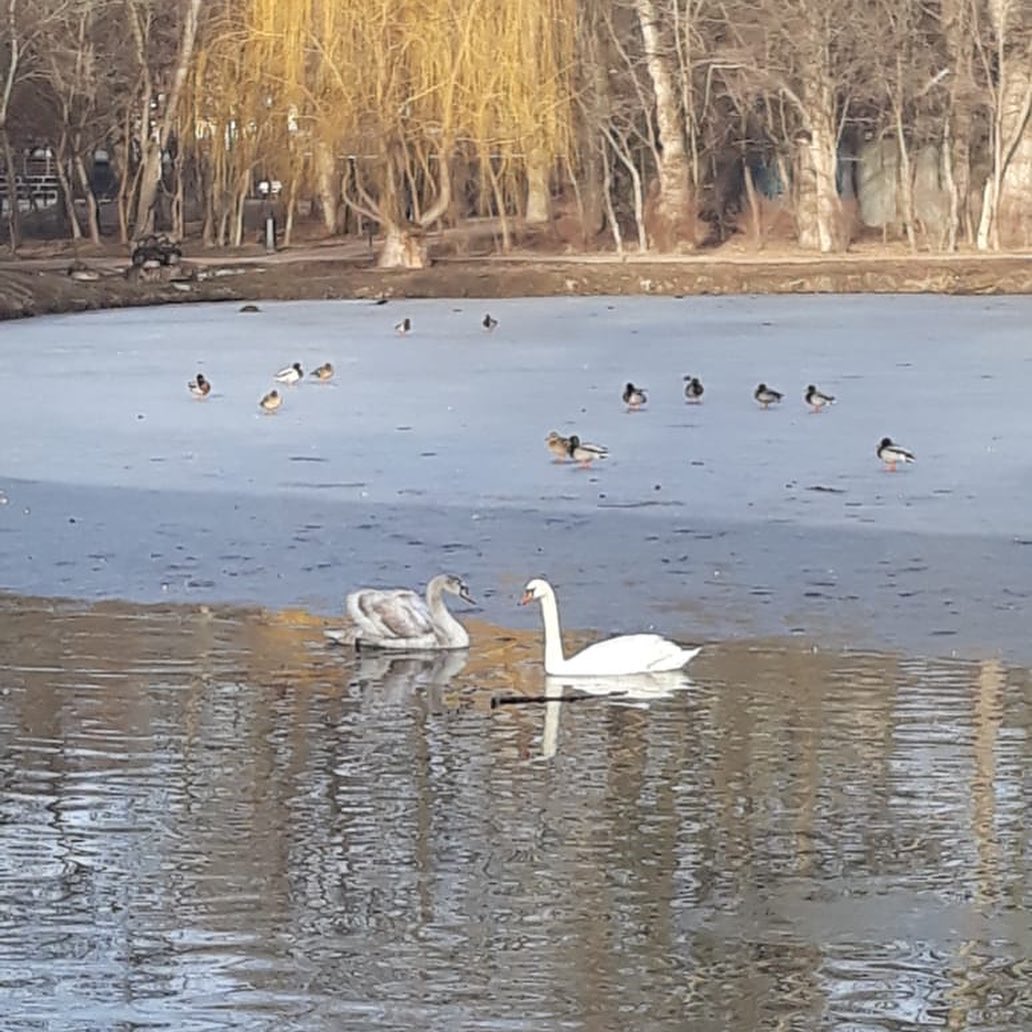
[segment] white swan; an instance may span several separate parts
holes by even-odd
[[[564,676],[613,677],[635,674],[678,671],[699,653],[700,648],[685,648],[656,634],[639,634],[619,636],[591,645],[568,659],[564,657],[556,596],[550,584],[543,579],[533,579],[526,585],[520,604],[525,605],[535,600],[541,603],[544,628],[544,666],[547,675]]]
[[[464,581],[453,575],[441,574],[431,579],[427,586],[425,600],[413,591],[406,589],[379,590],[366,588],[349,594],[346,599],[346,611],[355,624],[354,643],[356,647],[417,650],[461,649],[469,646],[469,633],[450,613],[443,601],[443,592],[456,595],[471,604],[475,604]]]

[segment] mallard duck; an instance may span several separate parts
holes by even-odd
[[[266,393],[260,400],[260,407],[267,413],[274,413],[281,407],[283,399],[279,392],[275,388]]]
[[[411,332],[412,326],[412,320],[408,317],[406,317],[395,325],[395,331],[400,335],[404,336]]]
[[[467,585],[460,577],[440,573],[427,584],[425,600],[413,591],[406,589],[381,590],[363,589],[349,594],[346,599],[346,610],[356,626],[355,646],[388,649],[433,650],[466,648],[469,644],[469,633],[450,613],[443,601],[443,593],[453,594],[470,604],[475,604]]]
[[[498,319],[493,318],[489,313],[484,316],[482,323],[483,328],[488,332],[494,331],[498,324]]]
[[[199,371],[195,379],[188,382],[188,387],[191,393],[195,398],[202,399],[208,396],[211,390],[211,384]]]
[[[333,378],[335,370],[330,362],[327,362],[311,371],[309,375],[321,381],[327,381]]]
[[[564,462],[570,457],[569,452],[570,439],[559,434],[557,431],[553,430],[548,435],[545,440],[547,448],[555,457],[552,462],[559,463]]]
[[[687,401],[695,403],[700,403],[704,390],[700,380],[696,377],[686,375],[683,379],[685,380],[684,394]]]
[[[916,461],[913,453],[893,442],[890,437],[884,437],[880,442],[876,450],[877,457],[884,463],[887,471],[895,472],[898,463],[912,463]]]
[[[540,601],[544,626],[544,665],[546,674],[564,676],[618,677],[638,674],[678,671],[699,653],[700,648],[686,648],[656,634],[635,634],[616,637],[591,645],[569,658],[564,657],[556,596],[553,587],[544,579],[532,579],[526,586],[519,604],[526,605],[533,601]]]
[[[627,405],[630,411],[636,410],[647,403],[647,397],[644,389],[636,387],[633,383],[628,382],[625,387],[622,397],[623,402]]]
[[[609,451],[606,447],[588,442],[582,442],[577,435],[571,435],[568,440],[568,455],[580,464],[581,468],[589,468],[592,461],[606,457]]]
[[[303,375],[302,366],[298,361],[289,366],[284,368],[277,372],[274,377],[275,381],[291,385],[295,384],[302,379]]]
[[[755,400],[762,405],[764,409],[768,408],[770,404],[779,403],[782,399],[783,395],[779,392],[769,387],[764,383],[760,383],[757,387],[754,393]]]
[[[811,384],[807,386],[804,396],[804,400],[811,408],[812,412],[819,413],[825,407],[834,404],[835,397],[824,393],[817,389],[815,385]]]

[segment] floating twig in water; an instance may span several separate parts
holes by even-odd
[[[575,695],[563,695],[557,696],[543,695],[525,696],[521,695],[493,696],[491,700],[491,709],[506,705],[546,704],[551,702],[568,703],[594,699],[610,699],[628,694],[624,692],[615,692],[610,694],[598,695],[581,694]]]

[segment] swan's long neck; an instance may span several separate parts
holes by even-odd
[[[544,628],[544,662],[546,673],[558,670],[565,663],[562,642],[557,601],[553,592],[550,591],[540,597],[541,606]]]
[[[458,622],[444,603],[443,594],[445,579],[441,577],[435,577],[428,583],[426,597],[438,642],[453,647],[465,647],[469,642],[468,633],[462,624]]]

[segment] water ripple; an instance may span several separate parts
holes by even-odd
[[[998,662],[940,662],[776,641],[710,647],[692,666],[692,686],[643,708],[594,699],[575,705],[489,707],[493,693],[542,691],[537,637],[474,626],[475,649],[448,657],[364,656],[323,648],[321,623],[305,614],[74,606],[0,599],[0,747],[0,989],[5,999],[5,1030],[164,1027],[178,1030],[396,1028],[540,1030],[558,1028],[905,1030],[940,1026],[985,1031],[1030,1026],[1027,804],[1030,677]]]

